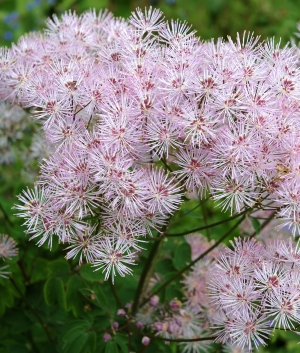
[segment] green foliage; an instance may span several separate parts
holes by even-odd
[[[61,308],[66,309],[66,296],[63,282],[61,278],[50,277],[46,282],[44,286],[44,296],[46,304],[51,306],[54,305],[58,304]]]
[[[191,256],[191,247],[186,243],[179,243],[176,248],[174,254],[174,261],[173,259],[174,266],[177,270],[181,270],[190,262]]]
[[[104,352],[107,353],[118,353],[119,351],[117,343],[113,341],[109,341],[105,346],[105,348]]]
[[[29,31],[40,29],[44,27],[46,18],[54,13],[59,14],[70,9],[74,10],[80,13],[90,8],[100,9],[108,8],[117,16],[128,17],[133,9],[153,5],[159,7],[168,19],[179,19],[192,24],[201,38],[206,39],[230,36],[235,38],[237,32],[249,31],[261,36],[263,39],[274,36],[286,43],[296,30],[296,24],[300,20],[297,1],[289,0],[267,0],[263,1],[255,0],[240,1],[232,0],[176,0],[172,2],[164,0],[131,0],[127,1],[121,0],[64,0],[60,1],[48,0],[2,0],[0,10],[0,45],[9,45],[11,41],[15,41],[23,34]]]
[[[104,273],[103,275],[102,271],[95,271],[95,269],[90,265],[92,264],[83,264],[85,265],[81,266],[79,271],[82,278],[88,281],[103,281],[104,279]]]
[[[259,233],[261,229],[261,225],[259,221],[255,218],[251,218],[251,222],[254,229],[257,235],[258,233],[259,235]]]

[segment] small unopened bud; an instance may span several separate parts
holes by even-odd
[[[118,329],[119,325],[119,323],[117,322],[113,322],[113,327],[114,329]]]
[[[120,309],[117,311],[117,315],[120,316],[125,316],[126,314],[125,310],[124,309]]]
[[[155,295],[151,297],[149,302],[150,306],[154,307],[157,306],[157,305],[159,301],[159,297],[156,295]]]
[[[176,298],[172,300],[169,305],[170,307],[173,311],[177,311],[181,309],[182,305],[181,301],[180,301]]]
[[[103,340],[106,342],[110,340],[111,340],[111,335],[109,333],[105,333],[103,337]]]
[[[125,307],[129,309],[132,307],[132,303],[129,302],[125,304]]]
[[[148,346],[150,343],[150,338],[146,336],[145,335],[142,339],[142,343],[144,346]]]
[[[139,329],[143,328],[143,326],[144,326],[142,322],[138,321],[136,324]]]

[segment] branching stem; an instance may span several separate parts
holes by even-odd
[[[229,229],[224,235],[209,248],[181,270],[178,272],[168,280],[161,285],[158,289],[142,302],[141,307],[147,303],[153,295],[156,295],[174,280],[179,277],[185,272],[188,270],[195,264],[220,244],[240,225],[245,218],[247,216],[243,215],[234,226]]]

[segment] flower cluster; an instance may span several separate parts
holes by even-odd
[[[24,131],[28,126],[29,120],[29,116],[24,110],[19,107],[15,105],[11,106],[8,102],[1,102],[0,105],[0,164],[7,163],[11,163],[14,159],[14,153],[13,148],[17,141],[24,139]]]
[[[15,241],[10,237],[6,235],[0,234],[0,259],[3,261],[10,259],[10,258],[15,256],[18,254],[18,250],[17,250]],[[7,270],[8,266],[6,265],[7,266],[0,267],[0,277],[5,278],[6,278],[9,273]]]
[[[210,279],[208,283],[212,308],[210,319],[213,328],[217,328],[217,341],[224,343],[228,342],[250,350],[266,343],[265,341],[274,329],[294,330],[300,324],[300,266],[299,257],[300,253],[299,242],[295,244],[291,239],[278,238],[273,240],[269,239],[265,244],[250,239],[246,240],[236,239],[232,244],[232,249],[225,249],[217,262],[211,269],[208,275]]]
[[[185,192],[194,191],[201,196],[210,194],[225,209],[234,212],[257,206],[276,210],[295,234],[299,231],[300,220],[299,145],[299,76],[297,51],[289,47],[279,48],[273,40],[259,44],[259,39],[246,34],[234,41],[201,42],[187,24],[174,21],[167,23],[159,10],[149,8],[145,13],[138,9],[127,21],[113,17],[110,13],[90,11],[78,16],[71,12],[49,19],[44,33],[33,33],[24,36],[10,49],[2,48],[0,54],[0,98],[30,109],[34,117],[42,123],[45,136],[54,150],[41,166],[41,176],[34,190],[26,190],[19,198],[24,206],[17,206],[32,238],[37,239],[39,245],[48,242],[51,247],[53,236],[57,235],[60,242],[69,244],[67,258],[78,256],[93,263],[106,272],[106,276],[117,271],[121,275],[132,272],[128,265],[133,263],[136,252],[141,249],[139,238],[151,233],[151,228],[159,229],[180,205]]]
[[[272,332],[276,329],[295,331],[300,323],[300,245],[285,237],[279,237],[275,239],[268,239],[265,243],[247,238],[235,239],[230,248],[215,249],[206,255],[192,267],[190,273],[183,279],[184,289],[184,298],[182,302],[175,297],[168,305],[161,304],[158,295],[152,296],[148,303],[140,309],[136,317],[137,325],[152,330],[156,335],[166,339],[177,339],[184,345],[183,352],[195,353],[208,351],[214,340],[223,344],[223,351],[229,353],[233,352],[248,353],[260,345],[265,345]],[[185,238],[191,247],[193,260],[205,252],[215,243],[207,241],[201,234],[195,234]]]

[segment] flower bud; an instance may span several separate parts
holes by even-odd
[[[150,338],[146,336],[145,335],[142,339],[142,343],[144,346],[148,346],[150,343]]]
[[[138,321],[136,324],[139,329],[143,328],[143,326],[144,326],[142,322]]]
[[[117,322],[113,322],[113,327],[114,329],[118,329],[119,325],[119,323]]]
[[[155,296],[152,296],[149,302],[150,306],[154,307],[157,306],[157,305],[159,301],[159,297],[157,295],[153,295]]]
[[[109,342],[107,341],[111,340],[111,335],[109,333],[105,333],[103,337],[103,339],[105,342]]]
[[[117,315],[120,316],[125,316],[126,314],[125,310],[124,309],[120,309],[117,311]]]
[[[180,301],[176,298],[172,300],[169,305],[170,307],[173,311],[177,311],[181,309],[180,308],[182,307],[182,305],[181,301]]]

